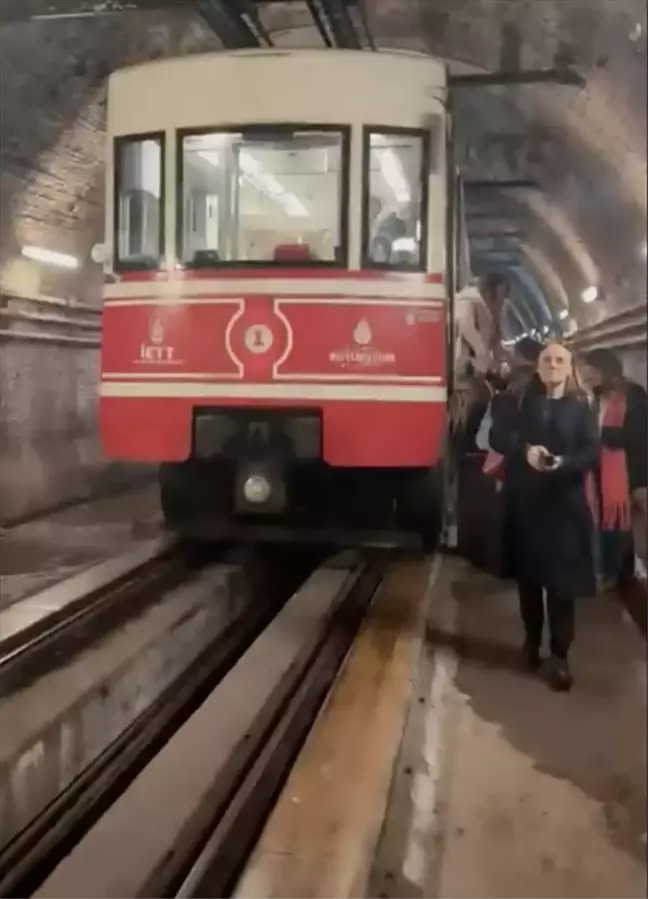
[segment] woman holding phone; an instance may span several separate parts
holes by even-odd
[[[517,579],[521,614],[525,632],[524,663],[529,670],[538,671],[541,665],[541,648],[544,625],[544,599],[546,595],[551,655],[548,667],[549,684],[556,690],[569,690],[573,681],[567,658],[574,634],[575,597],[594,594],[596,589],[593,556],[594,521],[588,500],[588,482],[598,457],[598,437],[595,417],[574,378],[571,353],[562,344],[551,341],[540,353],[536,373],[520,397],[502,393],[493,400],[490,445],[494,451],[504,456],[504,575]]]

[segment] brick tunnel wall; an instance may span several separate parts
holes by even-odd
[[[103,162],[106,77],[110,70],[148,58],[211,49],[217,41],[201,23],[169,12],[133,14],[127,30],[118,16],[95,20],[14,24],[0,27],[0,339],[0,524],[120,485],[155,477],[151,467],[122,465],[103,458],[98,436],[99,320],[102,270],[90,261],[91,246],[103,238]],[[29,244],[75,255],[81,262],[76,272],[44,265],[22,258],[21,247]]]
[[[8,334],[0,339],[0,522],[5,524],[64,502],[81,498],[152,477],[153,471],[108,462],[103,458],[97,437],[97,386],[99,354],[96,346],[61,345]],[[24,324],[13,319],[10,326]]]

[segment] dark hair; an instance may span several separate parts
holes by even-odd
[[[525,337],[519,341],[515,347],[515,354],[530,363],[535,364],[537,363],[540,355],[544,348],[542,343],[530,337]]]
[[[591,367],[597,369],[605,378],[619,378],[623,377],[623,367],[621,362],[616,354],[612,350],[604,348],[599,348],[586,353],[583,358],[585,363]]]

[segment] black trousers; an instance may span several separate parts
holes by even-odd
[[[551,654],[558,658],[565,660],[574,637],[575,619],[575,604],[574,597],[562,596],[551,590],[547,590],[547,609],[549,624]],[[543,588],[533,584],[519,583],[518,587],[521,613],[526,635],[527,642],[530,647],[539,649],[541,644],[544,624],[544,615]]]

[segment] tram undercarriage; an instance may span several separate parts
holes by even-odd
[[[163,463],[160,468],[161,503],[167,527],[183,538],[201,540],[236,539],[319,542],[341,545],[392,546],[430,551],[436,546],[441,526],[440,479],[437,470],[417,469],[334,469],[319,460],[285,465],[265,459],[248,458],[240,461],[191,459],[180,463]]]

